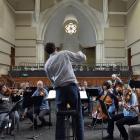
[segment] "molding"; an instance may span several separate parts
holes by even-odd
[[[108,48],[119,49],[123,49],[121,48],[125,49],[125,47],[115,47],[111,46],[113,47],[106,47],[104,48]]]
[[[15,37],[15,41],[18,40],[26,40],[24,41],[28,40],[32,40],[36,41],[36,39],[16,39]]]
[[[9,8],[15,13],[15,10],[7,0],[4,0]]]
[[[132,43],[128,45],[127,44],[127,48],[130,48],[134,46],[131,46],[137,43],[140,42],[140,39],[138,39]]]
[[[123,39],[106,39],[103,41],[126,41]]]
[[[125,57],[105,57],[105,59],[125,59]]]
[[[12,65],[4,64],[0,62],[0,66],[5,66],[9,68],[9,66],[10,66]]]
[[[33,14],[35,12],[33,11],[15,11],[15,14]]]
[[[36,56],[15,56],[15,58],[36,58]]]
[[[0,36],[0,40],[4,41],[4,42],[9,44],[13,46],[10,47],[12,47],[16,45],[12,43],[1,37]]]
[[[138,52],[132,55],[131,56],[133,57],[139,55],[140,55],[140,52]]]
[[[15,46],[15,48],[36,48],[36,46]]]
[[[127,15],[127,12],[115,12],[111,11],[110,10],[109,15]]]
[[[16,25],[16,27],[32,27],[32,25]]]
[[[4,54],[4,55],[8,56],[12,55],[9,53],[5,53],[7,52],[0,51],[0,54]]]
[[[127,15],[129,13],[134,6],[136,4],[137,0],[133,0],[135,1],[133,2],[132,3],[127,9]]]

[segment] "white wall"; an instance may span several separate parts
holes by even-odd
[[[20,13],[16,14],[16,28],[15,41],[16,39],[15,44],[15,65],[20,65],[22,63],[36,63],[36,27],[33,27],[32,25],[33,19],[33,15],[30,13]]]
[[[134,74],[136,74],[140,75],[140,60],[139,62],[140,58],[140,30],[139,32],[140,24],[140,1],[138,0],[135,5],[131,8],[127,16],[127,25],[128,23],[127,27],[128,25],[127,32],[127,47],[130,47],[131,48],[132,62],[131,60],[132,64],[134,70]]]
[[[11,64],[11,60],[10,56],[11,52],[11,47],[14,47],[15,41],[15,15],[13,11],[9,8],[5,0],[0,0],[0,75],[5,74],[7,74],[8,69]]]

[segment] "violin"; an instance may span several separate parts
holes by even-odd
[[[124,99],[126,103],[130,102],[131,97],[132,93],[133,92],[129,89],[126,89],[124,92],[125,97],[124,98]]]
[[[45,96],[45,91],[42,87],[40,90],[39,88],[39,96]]]

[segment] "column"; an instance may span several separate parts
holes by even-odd
[[[103,0],[103,10],[104,20],[106,24],[108,20],[108,0]]]
[[[96,63],[104,63],[104,46],[103,41],[97,41],[96,44]]]
[[[44,49],[44,45],[42,40],[37,40],[36,47],[36,63],[44,63],[45,62],[44,59],[44,52],[45,54]]]
[[[35,0],[35,18],[36,22],[38,22],[40,13],[40,0]]]

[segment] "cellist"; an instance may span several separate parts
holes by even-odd
[[[102,109],[100,105],[101,102],[103,101],[105,103],[107,111],[108,111],[108,113],[110,116],[115,113],[116,108],[115,105],[115,100],[117,100],[116,96],[113,93],[111,87],[112,86],[110,81],[107,81],[103,82],[102,88],[101,92],[100,92],[98,97],[97,98],[97,102],[98,100],[96,110],[93,110],[92,116],[93,118],[91,125],[92,127],[95,123],[95,121],[102,121],[103,118],[103,120],[107,120],[109,119],[107,115],[108,114],[103,113]]]

